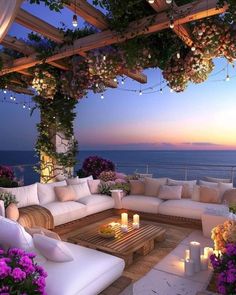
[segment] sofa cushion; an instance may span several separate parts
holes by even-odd
[[[93,194],[93,195],[86,196],[82,198],[81,198],[77,201],[81,203],[84,205],[86,205],[87,209],[86,207],[87,213],[88,215],[103,211],[109,209],[114,208],[114,201],[112,197],[104,195],[97,194]]]
[[[204,176],[205,181],[209,182],[220,183],[220,182],[223,183],[231,183],[231,179],[220,178],[210,177],[206,176],[205,178]]]
[[[64,186],[54,187],[54,190],[56,194],[57,199],[62,202],[70,201],[74,201],[76,198],[76,196],[75,191],[72,186],[68,185],[70,186]]]
[[[232,188],[234,189],[228,190],[226,191],[223,196],[222,202],[228,204],[236,204],[236,188]]]
[[[204,211],[213,209],[218,211],[223,209],[226,207],[222,204],[214,204],[197,202],[189,199],[183,199],[179,200],[169,200],[164,202],[160,204],[159,209],[159,213],[165,215],[177,216],[195,219],[201,219],[201,216]]]
[[[35,248],[46,258],[51,261],[58,262],[65,262],[72,261],[73,259],[73,255],[67,246],[62,241],[55,239],[39,234],[34,234],[33,236],[33,240]]]
[[[145,185],[144,181],[140,180],[131,180],[129,181],[130,185],[130,194],[133,195],[144,195],[145,193]]]
[[[56,202],[52,202],[44,205],[43,206],[49,210],[53,216],[55,226],[69,222],[83,217],[87,215],[86,206],[80,203],[72,201],[65,202],[61,202],[57,201]]]
[[[135,195],[129,195],[127,196],[122,198],[122,202],[123,208],[127,209],[132,210],[149,213],[154,213],[154,214],[158,213],[159,209],[158,209],[160,204],[163,202],[162,200],[156,197],[145,196]]]
[[[194,185],[196,185],[197,181],[198,180],[183,181],[185,180],[178,180],[168,179],[168,185],[181,185],[183,186],[182,193],[181,197],[184,198],[190,198],[192,197]]]
[[[49,183],[44,184],[38,183],[37,182],[38,195],[39,201],[41,205],[47,204],[48,203],[53,202],[57,200],[56,195],[54,189],[54,187],[59,186],[64,186],[66,185],[66,181],[64,179],[64,181]]]
[[[202,202],[207,203],[211,203],[220,204],[221,202],[220,193],[218,187],[217,189],[213,188],[206,187],[204,186],[200,186],[200,196],[199,201]]]
[[[86,196],[92,195],[91,194],[87,181],[85,182],[73,185],[70,186],[74,189],[75,195],[75,199],[76,201]]]
[[[166,185],[161,185],[160,188],[159,192],[158,197],[163,200],[174,199],[181,199],[181,197],[183,186],[181,185],[176,185],[172,186]]]
[[[0,216],[0,245],[7,249],[10,247],[13,248],[21,248],[25,250],[31,250],[33,246],[33,241],[32,237],[28,234],[22,226],[16,222],[4,217]]]
[[[15,196],[18,203],[17,202],[17,207],[19,208],[28,206],[33,205],[38,205],[39,203],[39,201],[37,191],[37,185],[36,183],[31,185],[26,186],[11,188],[0,188],[0,192],[7,192],[11,193]]]
[[[87,181],[90,191],[91,194],[98,194],[99,192],[99,185],[101,184],[101,180],[100,179],[96,179],[94,180],[89,180]]]
[[[121,276],[125,265],[123,260],[117,257],[105,253],[69,243],[65,243],[73,255],[74,259],[73,261],[62,263],[54,263],[48,260],[43,266],[49,275],[46,280],[46,293],[52,295],[76,295],[74,294],[83,295],[94,295],[99,293],[110,285]]]
[[[71,178],[66,180],[68,186],[69,185],[73,185],[80,184],[86,182],[88,181],[86,180],[93,180],[93,176],[92,175],[87,177],[81,178],[80,179],[77,175],[75,178]]]
[[[145,178],[145,195],[148,196],[158,196],[159,190],[161,185],[163,185],[167,184],[167,178],[147,178],[149,177]]]

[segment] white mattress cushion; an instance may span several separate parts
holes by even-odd
[[[42,206],[46,208],[52,213],[54,220],[54,224],[55,226],[69,222],[74,220],[79,219],[87,215],[86,206],[80,203],[73,201],[62,202],[56,201],[57,202],[53,202],[46,204]]]
[[[70,262],[60,263],[55,263],[48,260],[43,266],[48,273],[48,277],[46,279],[46,292],[51,295],[93,295],[98,294],[110,285],[121,276],[125,265],[123,260],[117,257],[113,256],[94,250],[77,245],[66,243],[65,244],[73,254],[74,260]]]
[[[87,206],[87,214],[92,214],[103,211],[109,209],[114,208],[114,200],[112,197],[104,195],[96,194],[92,194],[94,195],[86,196],[80,199],[77,201]]]
[[[46,203],[54,202],[56,199],[57,201],[55,190],[54,192],[54,187],[59,186],[64,186],[66,185],[66,181],[64,179],[64,181],[49,183],[44,184],[38,183],[37,182],[38,195],[39,201],[41,205],[48,204]]]
[[[31,250],[33,247],[33,240],[30,234],[28,234],[22,226],[18,223],[7,218],[0,216],[0,245],[4,247],[5,249],[12,248],[20,248],[26,250]]]
[[[149,213],[158,213],[159,209],[158,209],[160,204],[163,202],[162,200],[156,197],[145,196],[137,195],[129,195],[122,198],[122,202],[123,208],[137,211]]]
[[[37,191],[37,185],[36,183],[31,185],[26,186],[11,188],[0,188],[0,192],[7,192],[11,193],[15,196],[18,203],[17,202],[17,207],[19,208],[28,206],[33,205],[38,205],[39,203],[39,201]]]
[[[182,199],[180,200],[169,200],[162,203],[159,207],[159,213],[165,215],[177,216],[195,219],[201,219],[201,215],[206,211],[209,209],[220,210],[225,208],[226,207],[222,204],[203,203],[194,201],[189,199]]]

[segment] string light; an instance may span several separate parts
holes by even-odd
[[[117,83],[117,78],[116,77],[113,79],[115,83],[116,81]]]
[[[123,86],[125,82],[124,77],[123,79],[122,77],[121,83]]]
[[[160,93],[162,94],[163,93],[163,89],[161,87],[160,89]]]
[[[10,99],[11,100],[13,100],[13,96],[11,94]]]
[[[102,92],[101,97],[101,99],[104,99],[104,94]]]
[[[16,97],[14,95],[13,100],[14,101],[16,101]]]
[[[181,57],[179,52],[178,51],[176,57],[177,55],[177,59],[181,59],[179,58]]]
[[[167,5],[168,4],[171,4],[172,2],[172,0],[166,0]]]
[[[156,1],[154,0],[148,0],[149,3],[152,4]]]
[[[140,90],[139,93],[140,97],[143,93],[142,90]]]
[[[103,58],[104,61],[106,61],[106,55],[104,55]]]
[[[191,48],[192,51],[194,52],[196,49],[197,48],[193,45]]]
[[[226,82],[230,81],[230,76],[227,74],[225,81],[228,81]]]
[[[174,20],[172,18],[170,21],[169,27],[172,29],[174,29]]]
[[[77,27],[78,25],[78,21],[77,16],[75,13],[73,16],[72,23],[73,27]]]
[[[23,109],[27,108],[26,107],[25,102],[23,105]]]
[[[170,87],[170,92],[173,93],[173,89],[171,88]]]

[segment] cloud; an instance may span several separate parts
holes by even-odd
[[[218,144],[210,142],[184,142],[180,144],[186,145],[197,146],[223,146],[220,144]]]

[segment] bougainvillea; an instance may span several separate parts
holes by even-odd
[[[113,162],[109,160],[96,156],[90,156],[84,160],[82,167],[83,172],[88,176],[91,175],[95,178],[98,178],[101,172],[106,171],[113,171],[115,170],[115,166]]]

